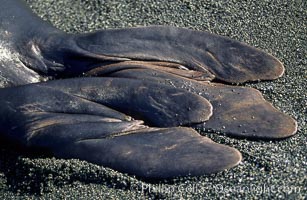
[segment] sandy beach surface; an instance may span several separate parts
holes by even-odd
[[[306,35],[307,31],[307,2],[303,0],[284,1],[280,0],[238,1],[208,0],[204,1],[182,0],[175,1],[149,0],[77,0],[73,1],[65,0],[27,0],[27,2],[39,16],[65,31],[73,33],[94,31],[101,29],[151,25],[169,25],[207,31],[230,37],[261,49],[277,57],[283,62],[286,69],[284,76],[278,80],[255,83],[244,84],[245,86],[255,88],[261,91],[266,99],[279,109],[296,119],[298,123],[298,131],[295,136],[281,141],[251,141],[226,137],[211,133],[202,133],[217,142],[234,147],[243,153],[243,161],[238,167],[215,174],[199,177],[184,178],[154,183],[145,182],[113,170],[78,160],[65,160],[61,159],[38,157],[23,150],[14,150],[14,146],[2,142],[0,146],[0,199],[142,199],[146,198],[189,199],[306,199],[307,173],[306,147],[307,67],[306,61],[307,53]]]

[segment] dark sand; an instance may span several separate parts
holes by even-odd
[[[46,20],[50,21],[59,28],[69,32],[85,32],[108,28],[163,24],[208,31],[233,38],[264,50],[280,59],[284,63],[286,70],[285,75],[276,81],[251,84],[245,84],[260,90],[268,101],[272,102],[277,108],[290,115],[298,121],[299,131],[294,137],[282,141],[274,142],[240,140],[212,134],[202,133],[217,142],[235,147],[243,153],[243,162],[236,168],[213,175],[194,178],[186,178],[162,183],[150,184],[111,170],[85,162],[76,160],[63,160],[51,158],[39,158],[26,154],[9,150],[13,148],[2,144],[0,148],[0,199],[34,198],[63,199],[98,199],[111,198],[115,199],[158,198],[175,198],[214,199],[218,198],[237,199],[306,199],[306,107],[307,79],[306,64],[306,36],[307,8],[305,0],[295,0],[286,2],[281,0],[277,1],[232,1],[203,1],[181,0],[164,3],[167,1],[147,1],[121,0],[115,2],[111,0],[46,0],[42,1],[26,0],[36,12]]]

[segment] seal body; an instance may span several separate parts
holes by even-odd
[[[0,87],[6,87],[27,84],[47,80],[47,77],[43,77],[35,67],[35,65],[31,65],[31,60],[35,59],[35,55],[31,52],[35,51],[35,41],[39,38],[43,38],[46,32],[50,33],[51,31],[56,29],[41,20],[31,12],[30,12],[23,1],[11,0],[13,1],[1,1],[0,24]],[[36,52],[38,57],[40,52]]]

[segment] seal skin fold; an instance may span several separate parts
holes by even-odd
[[[269,103],[265,101],[259,91],[249,88],[232,86],[213,82],[238,83],[249,81],[276,79],[284,73],[284,66],[275,58],[262,51],[232,39],[205,32],[173,27],[159,26],[106,30],[83,34],[68,34],[39,19],[22,0],[0,0],[0,54],[0,81],[1,85],[0,94],[0,131],[1,135],[17,141],[26,146],[46,148],[59,158],[77,158],[91,162],[142,178],[157,179],[173,178],[179,176],[196,176],[213,173],[236,166],[241,160],[241,153],[233,148],[218,144],[199,134],[190,127],[219,132],[231,136],[255,139],[277,139],[289,137],[296,132],[297,124],[293,119],[277,110]],[[42,84],[34,82],[48,81]],[[79,76],[96,76],[83,78]]]

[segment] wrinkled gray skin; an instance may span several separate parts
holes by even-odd
[[[65,158],[78,158],[143,178],[159,179],[190,175],[195,176],[217,172],[237,165],[241,159],[241,154],[233,148],[218,144],[200,135],[190,127],[198,127],[218,131],[231,136],[248,138],[275,139],[288,137],[296,133],[296,122],[291,118],[278,111],[262,98],[261,93],[254,89],[211,83],[217,80],[230,83],[237,83],[262,79],[268,80],[280,77],[284,71],[282,64],[275,58],[264,52],[227,38],[204,32],[194,31],[181,28],[159,26],[101,31],[87,34],[67,34],[44,22],[32,13],[21,0],[0,0],[0,94],[0,134],[29,147],[40,147],[50,150],[55,156]],[[81,78],[72,77],[88,76]]]

